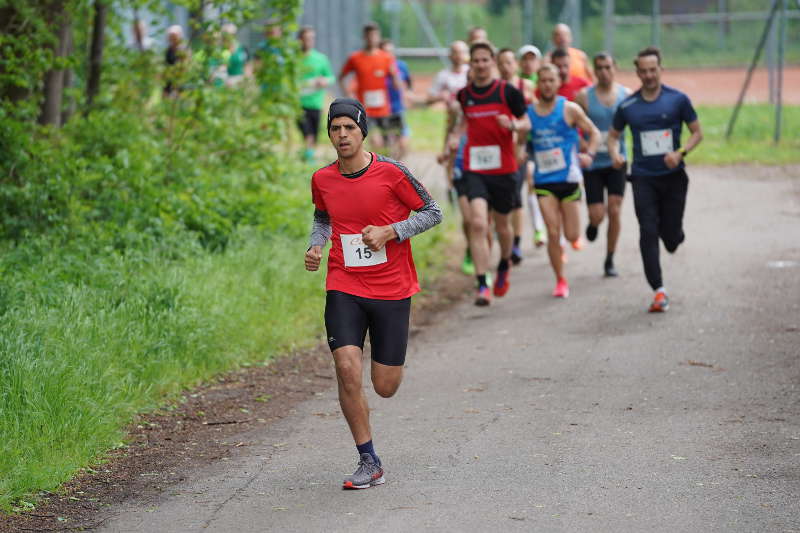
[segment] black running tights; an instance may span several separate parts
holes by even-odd
[[[636,216],[640,229],[640,248],[646,277],[651,288],[655,290],[663,286],[659,255],[659,238],[663,241],[667,251],[673,253],[684,240],[684,234],[682,225],[688,187],[688,177],[683,169],[679,169],[666,175],[656,176],[631,176]]]

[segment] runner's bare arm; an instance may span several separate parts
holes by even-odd
[[[618,131],[612,127],[610,127],[608,132],[607,143],[609,154],[612,161],[612,166],[617,169],[621,168],[625,163],[625,158],[620,154],[619,147],[619,140],[622,132]]]
[[[588,110],[588,93],[587,95],[588,88],[583,88],[575,95],[574,102],[577,103],[586,113]]]
[[[684,147],[676,151],[670,152],[665,155],[664,160],[668,168],[676,168],[688,153],[692,150],[702,141],[703,135],[699,120],[696,120],[686,125],[688,128],[691,134]]]
[[[598,148],[600,141],[600,132],[594,124],[579,105],[573,102],[567,102],[567,106],[565,111],[568,124],[581,129],[584,133],[588,133],[589,137],[587,143],[586,153],[579,153],[578,157],[580,161],[581,167],[586,168],[591,165]]]
[[[531,129],[530,119],[527,114],[524,114],[520,117],[516,118],[512,118],[505,115],[497,114],[497,121],[500,126],[510,130],[513,132],[518,132],[519,136],[524,138],[526,133]]]

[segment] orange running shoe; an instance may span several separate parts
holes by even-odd
[[[653,313],[666,312],[669,307],[669,299],[664,291],[660,291],[655,294],[653,301],[650,306],[648,312]]]
[[[556,286],[552,294],[555,298],[568,298],[569,294],[569,287],[567,282],[565,278],[560,278],[557,282]]]
[[[576,240],[571,242],[571,245],[574,250],[579,251],[583,249],[584,248],[584,244],[583,239],[579,236]]]

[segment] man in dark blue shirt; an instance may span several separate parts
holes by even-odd
[[[633,160],[630,179],[633,188],[635,210],[640,228],[640,247],[646,277],[655,294],[649,312],[665,312],[670,304],[663,284],[659,259],[659,237],[663,242],[668,252],[673,253],[685,238],[682,223],[688,187],[688,177],[685,171],[684,159],[702,140],[701,127],[695,111],[687,95],[661,83],[661,55],[658,48],[649,47],[639,52],[634,62],[642,87],[623,101],[617,109],[608,136],[608,147],[614,168],[621,168],[626,162],[619,150],[619,138],[627,125],[631,128],[633,139]],[[680,137],[684,122],[691,134],[685,146],[681,148]]]
[[[387,75],[386,80],[391,108],[391,114],[388,119],[389,138],[386,143],[392,146],[392,159],[403,160],[408,152],[410,132],[405,116],[405,107],[402,93],[396,85],[392,75]],[[394,57],[401,82],[405,84],[405,88],[409,90],[413,87],[409,69],[406,62],[396,57],[393,42],[387,38],[380,42],[380,48]]]

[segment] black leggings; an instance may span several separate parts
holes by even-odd
[[[646,278],[652,289],[655,290],[663,286],[659,255],[659,238],[663,241],[667,251],[673,253],[683,241],[685,236],[682,225],[688,187],[688,177],[682,168],[668,174],[659,176],[631,176],[635,208],[640,230],[640,247]]]

